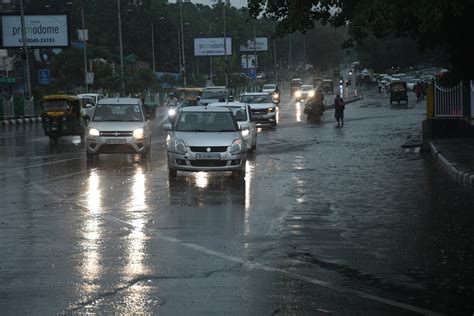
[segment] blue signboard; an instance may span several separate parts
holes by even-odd
[[[248,68],[247,71],[248,76],[252,78],[252,79],[256,79],[256,68]]]
[[[39,72],[39,77],[38,81],[40,85],[49,85],[50,83],[50,73],[49,69],[40,69]]]

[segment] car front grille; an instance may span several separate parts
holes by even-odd
[[[214,147],[208,146],[191,146],[190,148],[192,152],[226,152],[227,150],[227,146],[212,146]]]
[[[101,131],[100,134],[100,136],[111,137],[129,137],[133,135],[133,132],[131,131]]]
[[[269,113],[270,112],[269,109],[252,109],[251,112],[252,110],[252,114],[260,115]]]
[[[227,161],[225,160],[191,160],[190,162],[191,166],[198,167],[224,167],[227,165]]]

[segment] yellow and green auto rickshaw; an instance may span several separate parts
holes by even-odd
[[[58,94],[56,95],[52,95],[44,96],[42,100],[43,113],[42,114],[42,123],[45,135],[47,136],[56,144],[61,136],[66,136],[77,135],[84,139],[85,131],[86,119],[84,116],[82,100],[76,95]]]

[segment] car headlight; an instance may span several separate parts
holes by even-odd
[[[186,146],[183,140],[179,139],[173,139],[169,144],[169,149],[170,151],[182,154],[184,154],[187,152],[186,147]]]
[[[310,91],[309,93],[309,97],[313,97],[315,94],[315,92],[314,91]]]
[[[301,92],[300,91],[296,91],[295,95],[296,97],[300,97],[301,96]]]
[[[93,136],[95,137],[100,136],[100,132],[99,130],[94,128],[90,128],[89,131],[89,136]]]
[[[231,155],[232,154],[238,153],[242,151],[242,148],[240,139],[235,139],[232,143],[230,151]]]
[[[168,115],[171,116],[175,116],[176,114],[176,110],[175,109],[171,109],[168,111]]]
[[[143,128],[138,128],[133,131],[133,137],[137,139],[141,139],[144,138],[144,132]]]
[[[278,93],[274,93],[273,96],[274,99],[278,99],[279,98],[279,94]]]
[[[171,136],[168,134],[167,133],[166,140],[166,145],[169,146],[171,140]]]
[[[271,113],[275,111],[275,108],[273,107],[269,108],[268,107],[268,112]]]
[[[248,136],[250,134],[250,130],[248,129],[242,129],[241,131],[241,135],[244,137]]]

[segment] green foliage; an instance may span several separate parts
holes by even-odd
[[[349,0],[249,0],[250,13],[254,16],[265,16],[279,21],[277,29],[279,33],[299,31],[305,32],[313,28],[316,22],[338,26],[348,24],[351,38],[347,42],[348,44],[356,42],[360,43],[370,35],[380,38],[385,38],[389,36],[414,38],[419,48],[426,49],[441,49],[450,59],[451,65],[455,73],[466,78],[471,77],[474,71],[474,63],[470,60],[474,53],[474,48],[465,37],[466,32],[472,29],[471,23],[474,13],[474,0],[456,0],[444,1],[422,0],[415,1],[403,0],[365,0],[361,1]],[[335,6],[339,7],[337,13],[331,14],[334,10]],[[312,10],[315,6],[319,10]]]

